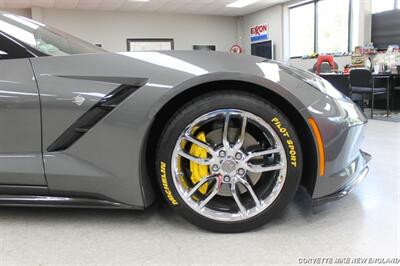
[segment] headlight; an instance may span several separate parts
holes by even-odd
[[[333,87],[331,83],[330,83],[324,79],[316,75],[312,75],[313,78],[311,78],[311,77],[305,80],[308,83],[315,88],[319,90],[323,93],[333,98],[337,99],[345,97],[344,95],[335,88]]]
[[[285,70],[292,75],[302,80],[321,92],[335,99],[340,98],[346,97],[340,92],[332,86],[329,82],[317,75],[308,71],[303,70],[287,65],[288,64],[279,63],[280,68],[284,69]]]
[[[341,123],[345,122],[349,127],[354,126],[366,123],[367,119],[358,106],[347,97],[343,96],[335,98],[327,96],[322,97],[319,101],[315,102],[307,108],[310,112],[316,115],[321,115],[333,122],[337,123]]]
[[[354,126],[362,124],[364,124],[367,120],[365,116],[360,110],[358,106],[354,104],[351,100],[341,97],[343,98],[337,98],[336,101],[338,104],[343,110],[343,119],[347,122],[349,126]]]
[[[314,74],[314,78],[306,81],[315,88],[319,90],[323,93],[333,98],[341,110],[342,116],[341,114],[341,119],[343,119],[347,122],[349,126],[354,126],[362,124],[366,122],[367,120],[365,116],[361,111],[357,105],[347,97],[340,92],[335,88],[334,88],[332,84],[324,79]]]

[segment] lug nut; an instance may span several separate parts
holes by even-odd
[[[219,170],[219,166],[217,165],[213,165],[212,167],[212,171],[217,172]]]
[[[238,170],[238,174],[242,176],[245,174],[245,170],[241,168],[239,169]]]
[[[241,160],[243,156],[241,153],[236,153],[235,157],[237,160]]]
[[[226,156],[226,152],[222,150],[219,152],[219,156],[221,157],[225,157]]]
[[[224,176],[223,181],[226,182],[230,182],[230,176]]]

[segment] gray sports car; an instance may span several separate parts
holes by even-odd
[[[316,75],[277,62],[255,57],[214,52],[193,52],[187,51],[110,53],[88,43],[29,19],[0,11],[0,204],[11,206],[47,206],[142,209],[148,207],[162,194],[171,207],[192,223],[210,230],[222,232],[236,232],[249,230],[262,225],[282,211],[293,198],[299,186],[303,186],[315,202],[335,199],[346,195],[368,172],[367,163],[370,156],[359,149],[367,120],[354,103]]]

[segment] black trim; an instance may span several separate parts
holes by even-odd
[[[346,196],[365,178],[369,171],[369,167],[367,166],[366,166],[357,177],[352,180],[343,187],[337,191],[333,193],[319,198],[313,199],[312,200],[312,204],[313,206],[317,206],[322,204],[340,199]]]
[[[64,75],[54,75],[55,77],[68,78],[70,79],[85,80],[112,83],[129,85],[137,87],[141,87],[145,85],[149,79],[145,78],[129,77],[108,76],[84,76]]]
[[[144,208],[117,202],[106,200],[90,198],[81,198],[58,196],[52,196],[30,195],[0,195],[0,206],[29,206],[44,207],[48,207],[81,208],[102,208],[133,209],[142,209]]]
[[[58,152],[66,150],[85,134],[101,120],[108,114],[118,106],[122,101],[128,97],[141,86],[135,86],[123,84],[102,98],[101,100],[85,113],[77,120],[65,131],[47,148],[47,152]]]
[[[23,58],[30,58],[35,57],[48,56],[48,55],[28,45],[23,42],[20,41],[14,37],[2,31],[0,31],[0,34],[6,37],[10,40],[15,43],[16,46],[18,46],[26,51],[27,55]]]
[[[12,37],[1,31],[0,32],[0,50],[6,53],[7,54],[0,54],[0,59],[12,59],[29,58],[34,57],[34,55],[18,42],[15,41]]]
[[[40,185],[41,186],[29,185],[8,184],[7,185],[3,184],[1,185],[0,186],[0,195],[29,195],[44,196],[48,195],[48,188],[49,187]]]

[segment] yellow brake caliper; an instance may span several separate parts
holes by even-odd
[[[190,161],[191,180],[194,184],[198,183],[201,179],[209,175],[209,170],[207,165],[201,165],[192,161]],[[208,157],[206,149],[200,147],[195,144],[192,144],[189,153],[195,157],[204,159]],[[199,141],[206,142],[206,137],[204,132],[200,132],[196,137]],[[199,188],[200,193],[205,194],[207,193],[208,184],[206,183]]]

